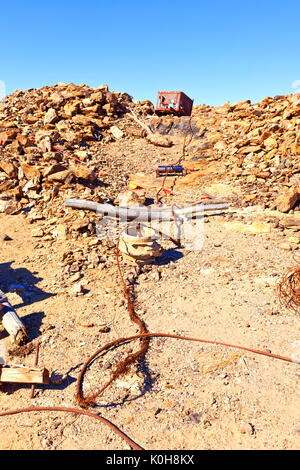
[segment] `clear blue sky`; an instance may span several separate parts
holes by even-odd
[[[94,88],[106,82],[112,91],[126,91],[136,99],[149,99],[155,103],[158,90],[181,90],[194,99],[196,104],[220,105],[228,101],[232,103],[246,99],[256,102],[267,96],[292,93],[292,83],[300,79],[300,0],[294,0],[164,0],[80,0],[21,0],[9,1],[1,0],[0,36],[1,42],[0,80],[5,81],[7,94],[17,89],[37,88],[61,82],[78,84],[85,83]]]

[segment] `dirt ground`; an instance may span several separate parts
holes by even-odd
[[[92,411],[110,420],[146,450],[300,449],[299,404],[299,365],[231,348],[163,338],[152,338],[144,362],[119,379],[100,396]],[[282,250],[280,244],[299,234],[273,228],[272,221],[276,214],[256,206],[240,209],[231,206],[225,214],[210,214],[205,216],[199,229],[204,241],[201,249],[176,248],[170,240],[160,240],[166,251],[155,265],[136,274],[133,268],[121,262],[122,271],[127,282],[134,277],[135,310],[150,332],[177,334],[249,347],[300,359],[300,318],[279,305],[275,287],[288,267],[294,266],[299,244],[295,240],[291,250]],[[4,411],[30,407],[78,407],[76,400],[76,383],[84,362],[103,345],[118,338],[138,334],[138,328],[130,321],[117,265],[114,245],[104,253],[97,236],[65,241],[31,237],[33,226],[24,214],[9,216],[1,214],[1,233],[9,236],[12,240],[2,240],[0,284],[26,326],[29,336],[28,349],[15,348],[3,327],[0,338],[0,356],[9,364],[34,365],[35,353],[29,346],[40,342],[39,366],[49,369],[52,381],[48,386],[36,386],[34,399],[30,398],[30,385],[2,384],[0,390],[0,409]],[[5,450],[126,450],[131,448],[107,427],[87,417],[57,412],[35,412],[0,418],[0,449]],[[108,379],[115,363],[139,346],[137,341],[118,348],[95,360],[84,377],[83,390],[85,394],[95,393]],[[162,152],[137,140],[135,144],[128,143],[125,151],[113,144],[109,151],[117,156],[113,164],[122,171],[122,158],[128,160],[132,152],[143,162],[145,171],[169,157],[172,150],[174,159],[180,155],[181,147]],[[93,254],[104,255],[106,261],[95,267],[89,265],[80,276],[82,291],[75,293],[72,273],[67,273],[65,259],[71,254],[75,260],[84,261]],[[219,198],[238,193],[238,186],[216,181],[214,187],[208,177],[200,191],[216,191]],[[187,203],[196,201],[200,190],[192,186],[176,190],[173,202],[182,199]],[[52,382],[66,375],[67,379],[57,386]],[[34,229],[44,223],[40,220],[34,222]],[[137,164],[132,164],[132,171],[137,170]]]
[[[142,371],[135,368],[99,397],[94,411],[114,422],[145,449],[298,449],[300,442],[299,413],[299,366],[233,349],[161,338],[153,339]],[[136,310],[151,332],[165,332],[227,342],[290,356],[299,349],[299,318],[280,307],[273,289],[283,272],[294,263],[292,252],[283,253],[277,248],[283,236],[281,232],[256,235],[250,235],[230,230],[216,217],[208,217],[204,226],[205,240],[201,252],[170,249],[153,269],[139,275],[135,286]],[[60,284],[64,276],[60,262],[64,247],[63,243],[51,247],[32,241],[30,226],[23,215],[1,217],[1,231],[8,234],[13,240],[3,242],[1,257],[1,285],[21,284],[25,290],[9,293],[8,297],[27,326],[31,342],[40,341],[40,365],[48,368],[53,378],[60,378],[68,372],[68,380],[61,385],[37,386],[34,399],[30,399],[30,386],[2,385],[0,397],[1,409],[7,410],[33,406],[61,406],[76,407],[75,393],[76,381],[83,362],[102,345],[121,336],[129,336],[138,332],[129,319],[113,255],[109,269],[92,269],[85,277],[85,293],[76,297]],[[0,440],[2,449],[55,449],[128,449],[128,445],[104,426],[88,418],[49,412],[36,413],[0,418]],[[85,379],[84,389],[87,393],[97,390],[108,374],[113,354],[121,356],[121,351],[115,351],[94,362]],[[12,362],[24,365],[34,365],[33,352],[23,357],[14,357]],[[13,347],[2,330],[2,340],[9,351]]]

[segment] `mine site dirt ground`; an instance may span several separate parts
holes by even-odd
[[[166,252],[153,264],[138,271],[121,258],[120,265],[126,284],[133,285],[135,311],[151,333],[168,333],[237,345],[294,358],[296,362],[288,362],[230,347],[165,338],[152,338],[145,359],[119,378],[99,396],[90,411],[108,419],[146,450],[259,450],[300,449],[299,394],[300,327],[299,316],[280,304],[276,288],[286,270],[299,263],[299,227],[285,228],[276,222],[285,215],[272,208],[273,195],[271,185],[265,194],[271,194],[271,200],[259,198],[270,182],[270,176],[255,173],[255,163],[250,168],[242,167],[233,175],[231,161],[226,161],[227,144],[218,150],[225,153],[215,160],[216,148],[208,147],[207,158],[199,150],[207,145],[206,130],[186,141],[186,159],[198,165],[197,172],[164,182],[174,189],[170,198],[161,193],[163,203],[170,206],[196,203],[205,194],[218,201],[229,201],[229,210],[206,213],[193,234],[204,243],[196,248],[183,241],[179,248],[167,239],[159,240]],[[50,385],[36,386],[33,399],[30,385],[2,384],[0,388],[0,410],[5,411],[34,407],[59,407],[78,408],[76,396],[77,381],[85,361],[101,347],[114,340],[138,334],[140,329],[130,319],[116,258],[116,236],[103,242],[89,228],[84,234],[79,223],[89,217],[94,224],[98,216],[87,211],[66,210],[65,201],[68,197],[93,198],[110,196],[115,204],[118,194],[128,190],[128,183],[136,178],[145,181],[150,178],[158,165],[176,162],[183,157],[184,130],[188,120],[182,119],[180,134],[171,135],[174,144],[169,148],[159,148],[141,138],[126,135],[120,140],[111,140],[91,144],[91,161],[87,158],[79,166],[97,166],[102,183],[98,196],[88,184],[43,181],[42,197],[38,199],[33,189],[28,204],[23,201],[20,211],[14,215],[0,214],[1,253],[0,286],[26,326],[29,338],[28,344],[19,348],[12,343],[3,326],[0,332],[0,359],[8,364],[34,367],[35,347],[39,341],[39,366],[50,370]],[[34,411],[0,418],[0,449],[6,450],[130,450],[129,445],[106,426],[85,416],[53,411]],[[139,341],[126,343],[93,360],[84,377],[82,388],[85,396],[96,393],[109,378],[117,363],[139,348]],[[79,233],[60,237],[61,229],[77,223]],[[149,185],[145,190],[149,203],[155,202],[157,190]],[[53,193],[57,183],[59,188],[55,200],[41,198]],[[283,180],[293,169],[292,163],[283,168]],[[129,121],[119,121],[124,132]],[[73,162],[71,149],[65,163]],[[101,258],[94,266],[93,255]],[[40,165],[41,155],[32,165]],[[46,159],[41,168],[48,169]],[[74,289],[78,280],[81,289]],[[276,186],[274,172],[271,181]],[[219,144],[218,134],[213,140]],[[12,183],[8,177],[4,184]]]
[[[134,367],[101,395],[92,411],[109,419],[146,450],[207,449],[300,449],[299,404],[299,365],[230,348],[163,338],[153,338],[143,364]],[[268,351],[277,354],[299,358],[299,317],[280,306],[276,292],[276,286],[284,272],[295,263],[294,257],[298,250],[285,251],[278,248],[287,236],[284,231],[272,230],[268,233],[249,234],[236,229],[227,222],[267,220],[269,215],[259,207],[248,210],[230,208],[231,216],[222,214],[205,217],[203,225],[204,240],[202,250],[177,249],[169,240],[161,241],[167,250],[154,266],[136,276],[134,287],[136,313],[142,318],[150,332],[171,333],[224,342]],[[116,262],[115,250],[111,250],[107,267],[86,270],[83,278],[84,292],[74,295],[61,262],[66,249],[65,241],[46,242],[31,237],[32,226],[23,214],[10,216],[1,214],[1,233],[9,235],[11,241],[2,241],[1,260],[1,285],[21,284],[23,288],[7,295],[28,329],[30,344],[40,341],[39,365],[47,368],[53,380],[68,374],[62,385],[36,386],[34,399],[30,398],[30,385],[2,384],[0,392],[0,410],[11,410],[35,406],[60,406],[76,408],[76,382],[83,363],[101,346],[115,339],[139,333],[137,327],[130,321]],[[0,418],[0,441],[2,450],[22,449],[27,450],[114,450],[131,449],[128,445],[105,426],[87,417],[55,412],[35,412]],[[137,341],[125,345],[95,360],[85,376],[83,388],[86,394],[96,392],[108,378],[113,363],[137,347]],[[36,354],[13,346],[3,329],[0,344],[12,363],[33,366]],[[78,250],[91,240],[68,241],[68,250]],[[134,269],[120,262],[125,277],[134,275]],[[92,248],[101,256],[101,244]]]

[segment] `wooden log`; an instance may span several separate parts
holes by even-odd
[[[27,332],[25,326],[19,317],[16,312],[10,304],[5,294],[0,290],[0,318],[2,321],[4,327],[11,337],[14,342],[19,345],[25,344],[28,338]]]
[[[141,121],[131,109],[130,112],[128,115],[129,116],[137,122],[147,133],[148,134],[152,134],[153,132],[150,128],[150,127],[145,124],[142,120]]]
[[[144,207],[130,207],[128,208],[116,207],[109,204],[102,204],[92,201],[88,201],[76,199],[66,199],[66,207],[70,207],[78,209],[91,210],[95,211],[99,214],[102,214],[111,217],[117,217],[123,220],[139,219],[138,221],[164,220],[169,221],[182,216],[191,217],[202,216],[205,211],[227,210],[230,206],[226,203],[222,204],[212,202],[209,204],[204,203],[187,206],[182,208],[173,206],[174,207],[169,207],[161,208],[157,206],[150,206],[150,208]]]
[[[19,383],[40,384],[49,384],[49,371],[46,369],[39,369],[23,367],[4,367],[0,369],[0,382],[5,383]]]
[[[169,147],[173,144],[172,143],[171,139],[167,137],[160,134],[154,134],[150,127],[148,126],[136,116],[136,114],[131,110],[129,114],[128,115],[138,123],[146,132],[146,140],[153,144],[157,146],[168,147]]]

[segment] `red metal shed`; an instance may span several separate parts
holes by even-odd
[[[180,91],[159,91],[158,96],[156,110],[157,114],[172,114],[172,113],[183,116],[191,116],[193,105],[193,101],[184,93]]]

